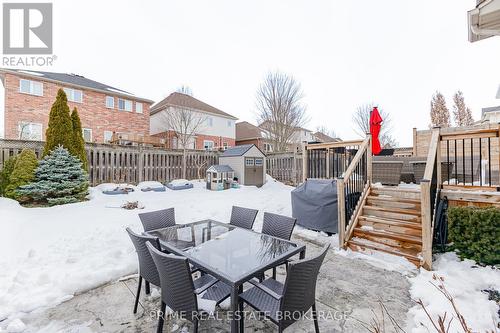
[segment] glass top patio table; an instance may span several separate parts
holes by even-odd
[[[292,242],[212,220],[205,220],[151,231],[146,234],[159,238],[161,245],[169,252],[185,256],[194,264],[205,271],[214,275],[225,282],[232,285],[240,283],[256,275],[265,269],[275,266],[290,257],[300,252],[302,258],[306,248]]]

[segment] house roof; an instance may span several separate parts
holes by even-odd
[[[212,165],[206,170],[209,172],[220,172],[218,173],[225,172],[234,172],[234,171],[230,166],[226,165]]]
[[[235,127],[236,131],[236,141],[255,139],[257,139],[262,138],[262,134],[261,129],[254,125],[248,122],[244,121],[240,122],[238,122]]]
[[[323,142],[339,142],[342,141],[338,138],[333,138],[321,132],[318,131],[313,134],[318,140],[318,141]]]
[[[206,113],[212,114],[227,118],[236,120],[237,118],[208,104],[205,103],[189,95],[177,92],[173,92],[167,97],[161,101],[152,106],[150,110],[150,114],[152,115],[163,110],[164,109],[169,106],[173,106],[187,108],[192,109]]]
[[[119,95],[135,99],[136,100],[141,100],[148,103],[153,103],[153,101],[138,97],[129,92],[92,80],[77,74],[59,73],[39,71],[29,70],[0,68],[0,72],[29,77],[38,80],[42,80],[61,83],[68,85],[97,91],[115,95]]]
[[[490,107],[482,108],[482,117],[484,117],[486,113],[493,112],[499,112],[500,110],[500,106],[493,106],[495,107]]]

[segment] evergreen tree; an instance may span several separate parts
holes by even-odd
[[[450,113],[446,105],[445,97],[438,91],[432,96],[430,116],[431,116],[431,126],[436,127],[436,126],[443,127],[450,127],[451,123],[450,122]]]
[[[57,95],[56,99],[51,108],[49,119],[48,127],[46,131],[46,141],[43,154],[44,157],[57,147],[61,145],[70,151],[73,151],[72,143],[73,139],[73,127],[70,114],[70,110],[67,101],[67,97],[63,89],[59,89]]]
[[[454,94],[453,99],[454,103],[453,107],[453,111],[454,121],[456,126],[468,126],[472,125],[474,121],[472,115],[470,108],[467,107],[465,103],[463,93],[460,91],[458,91]]]
[[[28,149],[24,149],[17,157],[12,172],[9,177],[8,184],[5,191],[5,196],[17,200],[21,197],[17,191],[20,186],[30,183],[34,178],[34,172],[38,165],[38,161],[35,154],[33,150]]]
[[[88,185],[88,176],[82,168],[82,164],[78,158],[69,153],[69,151],[61,146],[58,147],[45,156],[36,170],[35,175],[35,180],[30,184],[21,187],[17,192],[39,203],[48,203],[50,206],[55,205],[78,202],[84,200],[87,193]]]
[[[82,133],[82,128],[80,119],[76,106],[72,111],[71,115],[73,135],[72,150],[69,151],[75,156],[79,158],[85,171],[88,171],[87,155],[85,149],[85,144]]]
[[[10,175],[12,174],[15,164],[17,157],[13,156],[9,158],[4,162],[2,170],[0,172],[0,196],[4,196],[5,194],[6,189],[9,184]]]

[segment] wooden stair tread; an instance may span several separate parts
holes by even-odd
[[[382,231],[366,229],[363,229],[357,226],[354,230],[354,235],[358,235],[362,237],[365,234],[373,237],[394,239],[395,240],[413,244],[422,245],[422,238],[417,236],[407,235],[399,233],[387,231]]]
[[[353,248],[352,249],[351,245],[357,246],[363,248],[367,248],[372,250],[379,251],[391,254],[396,256],[400,256],[404,257],[416,265],[420,267],[421,260],[416,251],[410,251],[391,247],[386,245],[373,242],[355,239],[348,240],[348,244],[352,250],[357,250]]]
[[[393,213],[397,213],[410,215],[421,216],[421,211],[419,210],[407,208],[392,208],[376,206],[366,205],[362,208],[370,210],[383,211]]]
[[[360,220],[370,221],[371,222],[375,223],[379,223],[391,225],[398,226],[420,230],[422,229],[421,223],[417,222],[408,221],[395,219],[390,219],[381,217],[365,216],[360,216]]]
[[[404,198],[389,196],[381,195],[375,196],[377,195],[370,195],[366,198],[369,200],[384,201],[396,202],[403,203],[421,204],[421,199]]]
[[[402,193],[416,193],[420,194],[421,192],[420,188],[416,188],[398,187],[394,187],[385,186],[381,187],[371,187],[371,192],[375,193],[379,192],[383,192]]]

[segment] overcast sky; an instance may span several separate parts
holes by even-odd
[[[285,0],[218,1],[169,0],[165,1],[78,1],[56,0],[54,4],[54,53],[58,58],[53,67],[37,68],[46,71],[77,73],[158,102],[181,85],[191,86],[194,96],[243,120],[256,123],[255,91],[269,70],[280,70],[292,75],[302,84],[310,120],[306,127],[314,129],[320,124],[332,128],[344,139],[356,138],[351,118],[358,105],[374,101],[393,117],[394,135],[402,146],[412,145],[412,127],[427,128],[429,124],[429,103],[434,90],[440,90],[446,96],[450,110],[452,93],[459,88],[464,92],[466,103],[472,108],[475,119],[479,119],[482,107],[500,105],[495,95],[500,83],[500,36],[472,44],[467,41],[467,11],[475,6],[476,0],[403,1],[389,0],[327,1]]]

